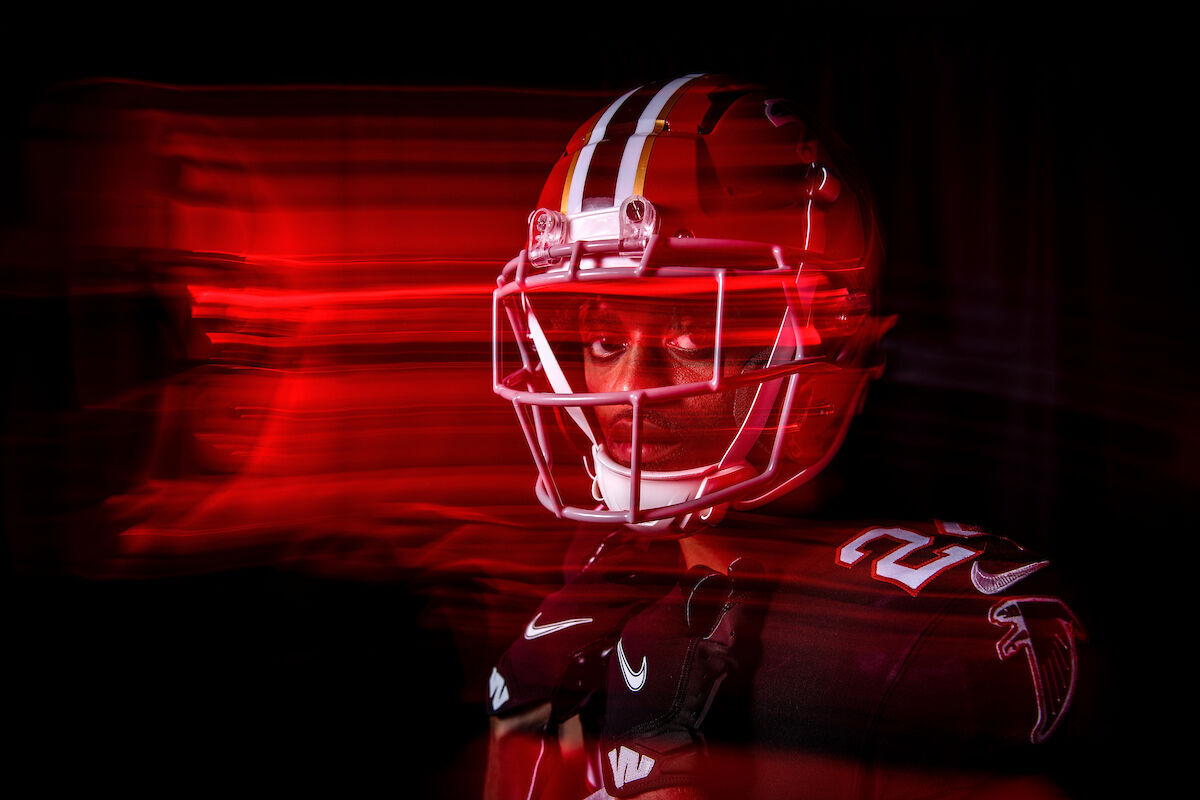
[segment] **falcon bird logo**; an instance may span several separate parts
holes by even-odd
[[[1084,631],[1072,612],[1060,599],[1040,597],[1019,597],[1006,599],[993,606],[988,613],[989,622],[998,626],[1007,626],[1008,630],[997,643],[997,652],[1000,660],[1007,660],[1023,650],[1030,668],[1037,707],[1037,720],[1030,734],[1031,743],[1040,743],[1050,736],[1069,706],[1076,685],[1076,641],[1085,639]]]

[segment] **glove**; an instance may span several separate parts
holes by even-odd
[[[626,620],[667,593],[682,568],[678,548],[673,542],[652,542],[617,531],[604,540],[581,571],[569,584],[545,599],[520,636],[501,657],[490,679],[489,715],[508,715],[548,701],[554,706],[553,721],[560,723],[575,715],[591,694],[605,687],[605,659]]]
[[[527,726],[525,736],[508,736],[494,743],[493,754],[489,756],[489,797],[525,798],[542,796],[559,778],[560,757],[557,734],[559,725],[579,712],[595,694],[603,694],[607,675],[606,660],[626,621],[670,591],[682,568],[678,546],[670,541],[653,542],[619,530],[604,541],[574,580],[547,598],[490,674],[488,713]],[[535,709],[549,703],[549,719],[543,724]]]
[[[667,786],[702,784],[707,752],[701,728],[723,682],[731,676],[748,676],[756,657],[762,605],[767,589],[761,565],[739,558],[724,575],[704,567],[693,567],[662,601],[627,622],[609,660],[607,701],[601,759],[606,792],[620,799]]]

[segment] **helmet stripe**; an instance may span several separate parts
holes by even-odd
[[[614,203],[634,194],[640,194],[644,185],[644,175],[654,137],[661,129],[663,122],[678,98],[691,83],[702,76],[699,72],[679,78],[667,84],[653,98],[640,116],[634,135],[630,136],[624,149],[614,195]]]
[[[587,142],[575,156],[568,174],[563,212],[571,214],[582,212],[584,199],[597,197],[612,198],[613,205],[632,193],[639,171],[640,158],[648,137],[657,132],[661,118],[687,86],[702,75],[690,74],[665,84],[651,83],[628,92],[607,108],[591,131]],[[632,134],[622,135],[624,129],[631,129]]]
[[[597,198],[611,198],[607,205],[612,206],[620,199],[615,194],[618,171],[620,166],[625,144],[624,139],[607,139],[595,145],[595,151],[591,159],[580,200],[580,207],[574,211],[592,210],[586,207],[585,201]]]
[[[638,87],[627,92],[612,103],[602,114],[593,128],[586,144],[574,155],[566,182],[562,212],[567,214],[578,213],[581,209],[584,186],[589,170],[596,144],[603,139],[612,118],[627,100],[643,87]]]
[[[582,207],[586,201],[593,198],[612,198],[609,205],[613,205],[623,197],[615,194],[618,173],[629,131],[636,126],[649,106],[653,105],[661,90],[661,83],[643,85],[609,120],[602,139],[595,141],[593,154],[583,184],[578,211],[587,210]]]

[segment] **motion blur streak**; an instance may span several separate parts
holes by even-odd
[[[81,409],[69,428],[52,434],[66,452],[37,464],[26,481],[37,489],[17,512],[25,532],[12,543],[16,566],[103,575],[149,575],[286,562],[350,578],[489,573],[556,581],[565,536],[531,500],[534,472],[510,409],[492,396],[490,374],[490,296],[497,272],[524,238],[528,208],[567,136],[598,104],[596,95],[472,89],[286,88],[183,88],[94,80],[49,93],[36,114],[25,157],[33,217],[6,268],[9,284],[27,302],[67,311],[71,357],[58,360],[52,391]]]

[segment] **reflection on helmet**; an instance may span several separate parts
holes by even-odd
[[[870,381],[881,370],[873,350],[886,325],[870,314],[882,251],[869,196],[840,142],[808,121],[790,102],[773,98],[760,87],[713,76],[689,75],[667,83],[642,86],[617,99],[578,129],[544,187],[539,208],[530,215],[527,247],[503,269],[494,296],[494,391],[513,403],[538,468],[537,496],[556,515],[573,520],[624,523],[642,530],[688,532],[719,521],[728,508],[749,509],[776,498],[814,476],[834,455]]]

